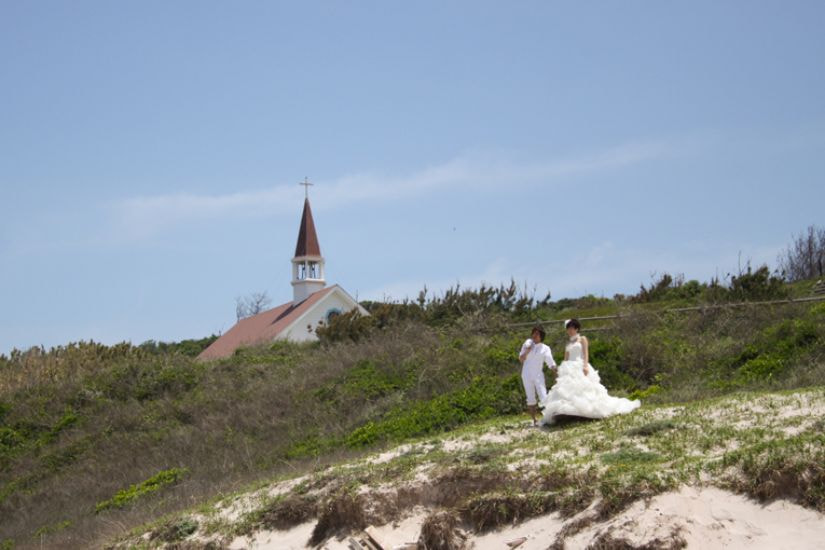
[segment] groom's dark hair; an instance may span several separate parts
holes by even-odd
[[[546,333],[542,325],[535,325],[532,330],[531,333],[538,332],[541,338],[542,343],[545,339],[546,335]]]

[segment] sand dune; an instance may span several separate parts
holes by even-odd
[[[622,513],[605,522],[594,522],[565,540],[564,548],[568,550],[583,550],[600,541],[624,539],[631,548],[658,542],[662,548],[680,547],[703,549],[792,550],[810,550],[825,547],[825,515],[782,500],[763,505],[745,497],[712,487],[685,487],[678,491],[660,495],[647,502],[637,502]],[[564,521],[556,513],[538,517],[513,526],[484,534],[467,533],[467,548],[479,550],[505,550],[510,548],[507,543],[526,538],[518,550],[546,550],[565,526],[593,514],[591,509]],[[232,549],[283,550],[306,549],[315,522],[308,522],[287,531],[266,531],[257,533],[254,537],[240,537],[231,543]],[[421,526],[428,513],[427,509],[418,509],[403,520],[371,529],[386,550],[404,548],[417,541]],[[326,550],[351,550],[346,536],[323,543],[319,548]]]

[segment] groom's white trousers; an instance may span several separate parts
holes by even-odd
[[[541,369],[535,371],[532,369],[522,369],[522,379],[524,387],[526,393],[527,405],[532,406],[538,404],[544,404],[547,397],[547,391],[544,374]]]

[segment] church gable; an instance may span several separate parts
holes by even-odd
[[[361,306],[338,285],[334,285],[320,299],[307,309],[287,327],[284,328],[278,339],[285,339],[293,341],[303,341],[316,340],[315,331],[321,323],[326,324],[336,315],[357,309],[364,315],[368,315],[367,311]]]
[[[257,345],[283,338],[284,332],[291,327],[328,294],[334,291],[338,286],[334,286],[315,293],[305,300],[297,304],[289,302],[239,321],[228,331],[222,335],[197,357],[201,359],[216,359],[230,356],[238,347]],[[303,341],[315,338],[314,332],[310,338],[304,337],[296,340]]]

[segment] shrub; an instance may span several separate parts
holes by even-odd
[[[812,430],[783,440],[775,440],[750,446],[727,453],[723,458],[723,466],[734,467],[739,471],[728,479],[730,487],[763,501],[768,501],[778,498],[791,498],[825,513],[825,451],[825,436]]]
[[[153,340],[148,340],[137,347],[142,351],[154,354],[173,354],[178,353],[190,357],[196,357],[219,337],[219,336],[214,334],[207,337],[196,339],[189,339],[176,342],[157,342]]]
[[[643,400],[662,392],[661,386],[654,384],[644,389],[636,390],[630,393],[629,399],[634,400]]]
[[[466,538],[460,530],[458,518],[454,512],[448,511],[438,511],[427,516],[422,524],[418,541],[418,545],[424,550],[462,550],[465,546]]]
[[[693,280],[685,281],[683,275],[672,276],[666,272],[651,283],[649,287],[641,286],[640,291],[628,300],[634,303],[646,303],[662,301],[690,301],[700,299],[712,302],[767,300],[785,298],[789,293],[781,277],[772,274],[766,264],[754,270],[749,263],[745,271],[730,277],[729,284],[724,284],[718,279],[714,279],[708,284]]]
[[[160,540],[166,542],[174,542],[182,540],[196,532],[200,524],[194,518],[185,517],[174,521],[165,523],[157,529],[153,530],[150,536],[151,540]]]
[[[501,493],[477,495],[470,498],[462,508],[462,515],[473,527],[477,532],[482,532],[497,528],[505,525],[518,523],[526,519],[548,513],[556,508],[556,495],[552,493],[532,493],[526,494],[505,492]]]
[[[313,497],[305,496],[290,495],[289,497],[277,499],[260,511],[260,523],[265,529],[271,529],[286,530],[305,522],[316,516],[317,510],[317,503]]]
[[[521,384],[518,375],[504,379],[490,378],[476,378],[466,387],[416,404],[409,408],[397,408],[387,414],[385,419],[371,422],[353,431],[346,439],[346,444],[351,447],[360,447],[373,444],[378,441],[397,440],[430,434],[451,429],[470,420],[488,418],[502,414],[513,414],[521,411]]]
[[[794,363],[812,347],[821,342],[820,325],[814,321],[803,318],[801,319],[783,319],[769,325],[751,337],[751,341],[742,348],[740,352],[732,357],[719,359],[727,372],[734,371],[734,380],[739,383],[756,382],[766,382],[774,379],[785,371],[789,365]]]
[[[747,361],[738,369],[738,377],[744,381],[768,381],[781,372],[785,366],[782,360],[776,356],[768,354],[769,355],[761,355]]]
[[[629,380],[625,379],[625,388],[630,389],[634,386],[649,385],[657,382],[657,376],[667,372],[672,363],[668,361],[668,354],[672,351],[672,347],[666,340],[661,332],[656,331],[664,326],[663,321],[654,314],[645,312],[638,312],[632,316],[624,317],[616,321],[615,336],[620,344],[618,351],[621,355],[621,371],[632,379],[635,384],[631,385]],[[593,364],[598,370],[599,365]],[[620,383],[624,378],[618,378]]]
[[[96,389],[112,399],[125,400],[132,398],[141,401],[156,399],[166,394],[182,393],[194,387],[197,382],[202,369],[197,363],[160,356],[141,361],[132,361],[121,364],[98,375],[94,385]]]
[[[326,325],[322,324],[316,330],[316,334],[322,343],[332,343],[346,341],[351,341],[356,342],[368,336],[376,326],[375,319],[371,316],[364,316],[356,309],[333,317]]]
[[[121,508],[135,500],[146,495],[156,492],[165,487],[176,483],[186,475],[189,471],[185,468],[174,468],[161,471],[139,484],[133,485],[126,489],[120,491],[111,499],[98,503],[95,508],[96,513],[112,508]]]
[[[822,277],[825,273],[825,228],[821,228],[811,225],[800,235],[793,237],[793,242],[779,255],[779,267],[784,276],[791,281],[796,281],[818,277]]]
[[[622,365],[624,361],[622,343],[620,339],[616,337],[603,338],[598,336],[589,340],[590,346],[589,351],[590,361],[599,372],[602,383],[609,389],[622,389],[629,390],[637,387],[637,382],[628,373],[624,372]]]
[[[776,276],[771,275],[769,268],[764,265],[753,271],[749,264],[745,272],[731,278],[731,282],[728,294],[728,299],[737,301],[777,299],[787,296],[788,292],[781,278]]]
[[[638,427],[630,429],[625,432],[628,435],[632,436],[636,435],[646,437],[660,433],[669,430],[678,428],[678,424],[668,418],[664,420],[658,420],[650,422]]]
[[[379,366],[374,360],[361,360],[345,373],[342,380],[337,381],[318,390],[316,394],[319,398],[336,400],[347,399],[360,399],[371,400],[379,398],[405,387],[409,384],[407,377],[397,369],[393,370],[387,365]]]
[[[319,518],[308,544],[316,546],[334,534],[359,529],[366,528],[366,518],[363,497],[350,490],[344,490],[327,499],[321,506],[319,510]]]

